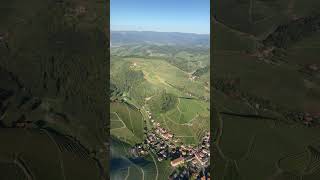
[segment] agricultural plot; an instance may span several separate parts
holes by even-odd
[[[207,126],[209,119],[208,113],[209,103],[198,99],[198,97],[204,96],[209,97],[209,91],[204,88],[198,88],[206,86],[203,81],[190,81],[190,74],[159,58],[121,58],[117,57],[112,63],[111,74],[111,80],[114,80],[115,85],[120,82],[116,80],[122,75],[120,74],[121,68],[128,67],[130,71],[143,72],[144,80],[130,87],[129,91],[125,93],[126,101],[139,107],[145,106],[151,109],[155,121],[161,123],[164,127],[168,127],[174,133],[189,143],[193,143],[197,142],[198,136],[193,132],[206,129],[195,125],[201,121],[200,119],[208,119],[204,121]],[[137,141],[136,137],[142,139],[143,125],[142,118],[141,120],[133,118],[133,114],[132,110],[128,110],[125,106],[121,107],[117,104],[112,104],[111,112],[116,112],[111,115],[112,120],[111,125],[111,134],[119,136],[124,136],[132,142]],[[167,93],[172,94],[176,97],[177,101],[176,105],[171,109],[165,112],[163,112],[157,104],[161,103],[158,96],[163,89]],[[122,120],[126,126],[126,128],[121,128],[122,126],[118,119]],[[178,56],[185,56],[187,52],[181,52]],[[197,131],[193,131],[192,127],[197,127],[200,129],[194,129]]]
[[[204,90],[204,88],[198,88],[204,86],[201,82],[193,81],[193,82],[189,80],[189,74],[186,72],[170,64],[163,60],[159,59],[137,58],[126,58],[124,59],[132,63],[136,63],[136,70],[140,70],[143,71],[145,79],[150,82],[154,86],[164,88],[170,92],[174,93],[178,95],[185,95],[187,90],[194,93],[199,96],[209,96],[209,93]]]
[[[199,116],[204,116],[209,114],[209,111],[206,109],[209,107],[208,104],[206,104],[200,101],[187,99],[179,98],[179,103],[177,106],[177,110],[178,108],[181,112],[181,113],[180,123],[193,123],[190,121],[192,121],[198,117]]]
[[[112,115],[113,119],[111,121],[111,135],[125,139],[132,143],[136,143],[142,140],[144,135],[143,133],[144,123],[142,118],[143,118],[140,112],[125,104],[116,103],[112,103],[110,107],[111,107],[110,111]]]
[[[113,130],[116,129],[126,128],[125,124],[120,120],[111,120],[110,123],[110,125]]]
[[[169,130],[174,133],[176,137],[177,137],[187,144],[196,144],[198,141],[201,133],[209,130],[209,125],[208,127],[209,122],[209,118],[207,117],[199,117],[194,121],[192,123],[188,124],[187,123],[181,124],[164,114],[161,114],[159,118],[157,118],[157,122],[158,122],[163,125],[163,127]]]
[[[207,116],[209,113],[207,109],[208,108],[208,104],[204,103],[204,102],[192,99],[190,99],[178,98],[178,102],[175,108],[172,110],[166,113],[166,117],[167,117],[172,120],[179,124],[191,124],[194,122],[192,121],[197,121],[197,118],[200,116]]]

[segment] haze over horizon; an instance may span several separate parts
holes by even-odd
[[[189,34],[204,35],[210,35],[210,33],[202,33],[186,32],[178,32],[166,31],[162,31],[146,30],[129,30],[131,29],[125,30],[114,30],[112,29],[109,31],[114,32],[148,32],[163,33],[178,33]]]
[[[110,16],[111,24],[111,31],[143,31],[166,32],[194,33],[197,34],[210,34],[210,0],[204,0],[198,1],[192,0],[188,2],[183,2],[180,0],[166,0],[160,1],[140,0],[136,1],[126,0],[111,0],[110,7],[111,5],[111,18]]]

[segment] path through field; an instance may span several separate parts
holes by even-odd
[[[131,116],[130,109],[129,111],[128,106],[126,106],[129,116],[131,126],[132,130],[133,134],[134,133],[134,129]]]
[[[152,154],[151,156],[152,158],[156,168],[156,175],[155,180],[158,180],[158,176],[159,172],[158,171],[158,167],[156,161],[153,156]]]
[[[121,119],[117,113],[118,112],[110,112],[115,114],[116,114],[116,115],[118,118],[118,120],[110,120],[113,121],[118,121],[122,122],[123,126],[119,128],[113,128],[110,130],[118,129],[127,128],[126,124],[124,123],[122,119]]]
[[[239,35],[240,36],[245,36],[257,41],[259,40],[258,38],[251,34],[250,34],[243,32],[240,31],[230,27],[220,22],[214,18],[212,18],[214,22],[229,30],[234,33]]]
[[[130,167],[128,167],[127,170],[127,174],[125,178],[125,180],[127,180],[130,174]]]

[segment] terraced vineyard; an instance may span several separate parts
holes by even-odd
[[[143,79],[137,83],[128,85],[129,88],[124,97],[126,102],[135,105],[135,109],[127,105],[118,103],[112,103],[111,107],[112,119],[112,134],[118,136],[126,134],[132,137],[131,142],[136,142],[138,138],[142,140],[144,124],[142,117],[136,117],[142,114],[148,109],[153,113],[153,117],[155,121],[160,123],[187,142],[197,142],[198,136],[193,132],[198,132],[208,130],[209,118],[209,103],[199,98],[204,97],[209,98],[209,92],[205,90],[205,83],[201,81],[190,81],[188,73],[172,65],[163,59],[143,58],[128,58],[126,57],[122,59],[118,57],[117,59],[113,61],[111,71],[114,71],[111,76],[114,81],[112,82],[120,87],[129,82],[125,82],[121,84],[119,79],[124,71],[143,72]],[[161,110],[161,105],[162,101],[160,96],[164,92],[172,95],[176,99],[174,105],[165,111]],[[123,70],[124,67],[129,69]],[[122,127],[120,122],[123,122]],[[165,107],[169,107],[167,104]],[[121,66],[117,64],[122,64]]]

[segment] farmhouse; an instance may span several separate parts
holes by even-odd
[[[175,167],[180,165],[184,163],[184,158],[182,157],[180,157],[172,161],[171,162],[171,166]]]
[[[160,135],[162,136],[162,137],[167,140],[173,137],[173,135],[169,133],[164,133]]]

